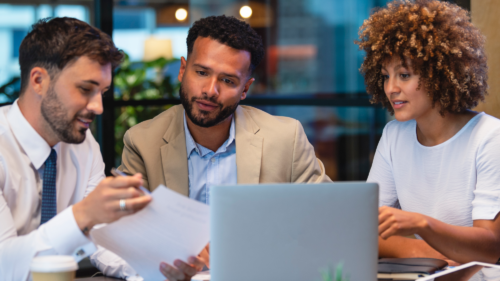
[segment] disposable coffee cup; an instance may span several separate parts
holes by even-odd
[[[72,256],[42,256],[38,257],[35,257],[32,262],[30,268],[32,275],[32,281],[74,281],[75,277],[75,273],[78,268],[78,266],[76,262]]]

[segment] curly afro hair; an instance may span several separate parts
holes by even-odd
[[[260,63],[264,55],[264,49],[261,37],[246,23],[231,16],[227,17],[223,15],[221,16],[212,16],[201,19],[195,22],[189,30],[186,42],[187,42],[188,54],[191,54],[195,40],[200,36],[210,38],[235,49],[248,51],[251,55],[251,63],[250,68],[252,72]]]
[[[484,45],[485,39],[478,29],[472,25],[467,11],[454,4],[433,0],[397,0],[388,4],[387,8],[377,9],[362,25],[359,32],[359,41],[354,42],[367,54],[359,71],[364,75],[367,93],[371,95],[371,103],[382,103],[393,115],[394,111],[384,92],[383,79],[381,72],[382,65],[393,58],[399,58],[404,67],[408,67],[408,62],[413,71],[420,76],[419,87],[423,86],[435,106],[438,102],[441,106],[440,113],[459,113],[476,106],[479,101],[484,101],[484,97],[487,93],[487,66]]]

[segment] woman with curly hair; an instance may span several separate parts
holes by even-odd
[[[500,210],[500,120],[486,114],[471,111],[484,97],[487,92],[487,68],[483,37],[478,29],[471,24],[467,11],[453,4],[434,0],[418,0],[414,1],[394,1],[384,8],[374,12],[364,23],[360,29],[360,40],[356,42],[367,54],[360,70],[364,75],[367,91],[373,103],[381,103],[396,118],[385,126],[367,182],[378,182],[380,190],[379,231],[379,256],[384,257],[434,257],[462,263],[477,261],[496,263],[500,257],[500,220],[497,216]],[[420,239],[412,239],[403,237],[414,234]]]

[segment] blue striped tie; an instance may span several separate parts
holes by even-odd
[[[49,220],[56,215],[57,211],[57,205],[56,198],[57,200],[56,191],[56,168],[57,154],[55,150],[51,148],[51,152],[45,163],[43,178],[42,198],[41,217],[41,224],[43,224]]]

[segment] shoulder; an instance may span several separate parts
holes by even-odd
[[[158,133],[162,135],[172,122],[179,116],[179,111],[184,111],[182,105],[175,105],[166,110],[155,117],[151,119],[142,122],[130,128],[128,131],[129,134],[138,134],[149,133],[147,134],[154,133]],[[162,131],[156,129],[164,129]]]
[[[14,149],[18,146],[14,136],[11,130],[10,124],[9,124],[7,116],[9,111],[11,107],[9,104],[8,106],[4,106],[0,107],[0,156],[5,153]]]
[[[0,107],[0,135],[2,135],[6,133],[9,129],[9,125],[7,117],[7,115],[11,107],[9,104],[8,106],[4,106]]]
[[[492,116],[485,113],[480,113],[480,115],[475,117],[474,118],[471,130],[467,130],[470,132],[470,136],[468,138],[472,139],[476,143],[480,146],[486,145],[490,143],[500,144],[500,120]]]
[[[175,105],[166,110],[158,115],[152,119],[147,120],[140,123],[130,128],[126,133],[124,139],[125,142],[129,141],[133,143],[142,142],[146,145],[152,145],[151,142],[160,142],[160,144],[163,137],[166,132],[177,120],[183,116],[180,113],[184,110],[182,105]]]
[[[285,133],[286,132],[291,133],[295,133],[298,126],[302,127],[298,120],[289,117],[279,116],[275,116],[256,108],[248,106],[240,106],[242,111],[246,116],[250,118],[256,123],[260,130],[267,132]]]
[[[473,129],[476,134],[488,135],[492,133],[500,133],[500,120],[495,117],[494,117],[483,112],[482,112],[478,115]]]

